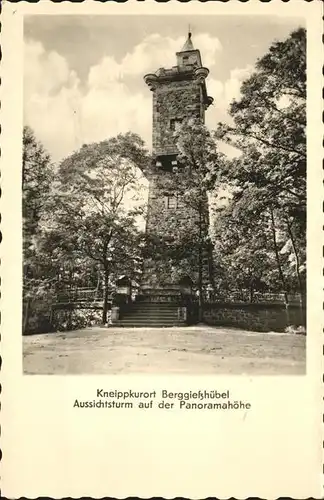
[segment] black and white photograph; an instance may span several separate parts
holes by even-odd
[[[1,408],[2,494],[7,498],[322,498],[323,485],[323,261],[322,20],[320,2],[299,0],[204,2],[133,0],[125,2],[5,2],[2,9],[1,50],[1,189],[0,193],[1,279]]]
[[[291,375],[306,374],[306,26],[303,17],[257,16],[124,16],[32,15],[24,17],[23,98],[24,115],[22,177],[23,250],[23,369],[25,374],[180,374]]]

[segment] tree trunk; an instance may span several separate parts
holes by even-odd
[[[72,302],[74,300],[72,286],[72,274],[73,276],[72,268],[69,268],[68,275],[68,291],[69,301]]]
[[[54,313],[53,304],[51,304],[50,309],[50,321],[49,319],[51,329],[53,328],[54,322]]]
[[[72,330],[72,318],[73,312],[70,308],[68,311],[67,329],[68,331]]]
[[[198,318],[199,324],[203,319],[203,263],[202,232],[202,204],[200,200],[199,207],[199,238],[198,261],[198,289],[199,293],[198,302]]]
[[[251,282],[250,285],[250,291],[249,289],[250,295],[250,303],[253,303],[254,301],[254,289],[253,282]]]
[[[198,272],[198,290],[199,294],[198,299],[198,318],[199,322],[202,322],[203,316],[203,299],[202,295],[203,291],[202,280],[202,251],[201,244],[199,244],[199,252],[198,263],[199,267]]]
[[[207,248],[208,254],[208,268],[209,280],[214,294],[215,288],[214,271],[213,252],[213,246],[209,239],[208,242],[208,250]]]
[[[23,325],[23,333],[25,333],[27,331],[28,327],[30,312],[30,307],[31,299],[27,297],[24,310]]]
[[[291,225],[288,218],[287,219],[287,224],[288,232],[292,245],[295,257],[296,266],[296,273],[298,282],[300,299],[300,303],[302,318],[303,323],[305,322],[306,316],[306,299],[305,295],[302,281],[301,276],[299,271],[300,263],[299,256],[294,236],[292,230]]]
[[[274,213],[272,208],[270,208],[271,222],[271,226],[273,242],[273,246],[275,254],[276,261],[279,275],[282,285],[284,293],[284,298],[286,310],[287,320],[288,326],[290,323],[289,306],[287,289],[286,282],[282,269],[277,242],[276,235],[276,229],[275,224]]]
[[[102,319],[102,323],[105,324],[107,323],[108,306],[109,300],[109,269],[105,264],[104,269],[104,291],[103,306]]]
[[[101,276],[100,275],[100,269],[98,269],[97,272],[97,282],[95,294],[95,299],[97,300],[99,296],[100,280]]]

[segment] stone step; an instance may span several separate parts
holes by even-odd
[[[186,323],[182,320],[178,318],[178,304],[166,302],[161,302],[157,303],[151,302],[136,302],[131,305],[130,310],[121,313],[120,319],[116,322],[116,326],[133,327],[163,327],[182,326],[186,326]]]
[[[171,317],[156,317],[144,316],[136,317],[138,316],[128,315],[130,316],[125,315],[118,320],[119,322],[128,323],[140,323],[151,324],[155,323],[162,324],[166,324],[183,323],[183,320],[179,319],[177,316]]]
[[[172,314],[176,314],[178,310],[178,306],[177,308],[134,308],[124,311],[127,312],[132,312],[136,313],[139,312],[143,312],[148,314],[153,313],[157,313],[166,314],[170,313]]]
[[[135,306],[139,306],[143,305],[151,307],[177,307],[178,303],[179,302],[150,302],[140,301],[138,302],[133,302],[132,305]]]
[[[156,309],[177,309],[179,306],[179,304],[164,304],[146,303],[135,303],[131,305],[131,308],[137,308]]]
[[[134,314],[138,315],[139,314],[150,315],[154,315],[156,314],[164,316],[169,315],[177,315],[178,313],[178,309],[170,310],[156,310],[151,309],[147,310],[143,309],[131,309],[133,310],[125,311],[124,310],[124,314]]]
[[[139,318],[133,317],[122,317],[118,320],[124,322],[131,322],[152,323],[160,323],[167,324],[177,322],[183,320],[179,320],[177,317],[171,318],[153,318],[143,317]]]
[[[181,326],[186,326],[186,322],[176,321],[168,323],[164,322],[153,322],[143,321],[139,322],[135,321],[131,321],[119,320],[115,325],[115,326],[122,327],[141,327],[143,328],[148,327],[157,328]]]
[[[119,321],[128,321],[145,322],[143,321],[152,322],[163,322],[167,323],[181,321],[178,317],[168,318],[142,317],[128,316],[124,316],[119,319]]]
[[[178,308],[169,308],[171,309],[165,308],[132,308],[130,309],[125,311],[124,314],[157,314],[166,315],[170,314],[173,315],[178,313]]]
[[[153,311],[173,311],[171,312],[178,310],[178,308],[181,306],[171,307],[148,307],[143,306],[139,307],[133,307],[128,310],[132,310],[136,311],[138,310]]]
[[[164,316],[169,315],[177,315],[178,313],[178,309],[171,310],[147,309],[130,309],[132,310],[121,311],[121,314],[134,314],[155,315],[155,314]]]

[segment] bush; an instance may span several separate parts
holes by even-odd
[[[301,326],[290,325],[286,327],[285,332],[286,333],[291,334],[306,335],[306,330],[305,326],[299,325]]]
[[[87,327],[94,326],[100,324],[101,320],[101,311],[81,309],[76,309],[71,311],[63,311],[65,310],[56,311],[54,325],[56,331],[69,331]]]

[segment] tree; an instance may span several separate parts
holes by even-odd
[[[201,322],[203,315],[203,305],[204,291],[203,286],[204,276],[204,257],[208,257],[211,247],[209,231],[208,191],[214,188],[217,177],[217,164],[219,160],[216,143],[207,128],[200,121],[190,120],[181,127],[177,136],[177,145],[180,153],[178,158],[180,165],[183,166],[178,176],[179,191],[183,197],[184,203],[187,207],[193,210],[197,215],[197,230],[192,232],[191,249],[197,249],[198,257],[198,279],[199,301],[199,319]],[[211,273],[209,273],[208,280],[213,281]],[[185,246],[189,249],[189,244]]]
[[[296,277],[299,291],[304,304],[305,282],[306,210],[306,31],[301,28],[292,33],[286,40],[273,43],[266,55],[258,60],[254,73],[242,84],[240,98],[232,103],[229,111],[233,124],[220,124],[215,136],[226,141],[240,150],[240,156],[227,162],[222,172],[223,180],[231,185],[234,193],[232,203],[240,207],[242,220],[248,221],[251,216],[251,205],[263,223],[264,231],[271,237],[278,275],[287,300],[287,291]]]
[[[52,276],[49,270],[50,265],[45,255],[40,255],[38,244],[42,232],[41,221],[49,209],[50,203],[49,203],[51,184],[54,177],[54,168],[49,155],[45,150],[41,143],[37,141],[31,128],[26,126],[23,131],[22,183],[22,203],[23,225],[23,256],[24,260],[23,277],[23,295],[25,307],[23,322],[23,330],[26,330],[31,312],[30,307],[31,299],[38,296],[44,296],[50,286]]]
[[[250,302],[254,302],[255,292],[276,291],[280,285],[276,273],[276,264],[268,218],[266,214],[262,217],[255,208],[252,192],[247,191],[244,199],[237,200],[234,195],[226,205],[219,208],[215,217],[213,231],[215,243],[215,260],[218,277],[218,288],[217,293],[222,297],[224,293],[239,292],[242,299],[248,291]]]
[[[143,142],[137,135],[129,133],[94,144],[86,145],[66,159],[60,165],[53,200],[55,211],[46,221],[48,235],[68,257],[86,259],[97,265],[103,274],[104,302],[102,319],[103,323],[107,322],[109,294],[112,281],[122,271],[136,272],[139,260],[137,240],[138,236],[137,217],[141,210],[139,206],[136,191],[140,184],[141,176],[138,169],[146,167],[148,156]]]
[[[22,191],[23,201],[22,205],[23,213],[23,228],[24,256],[26,261],[33,248],[33,240],[36,236],[39,230],[39,225],[42,215],[45,213],[48,206],[48,197],[53,176],[53,167],[51,163],[50,157],[41,144],[36,139],[32,130],[26,126],[23,131],[23,147],[22,170]]]

